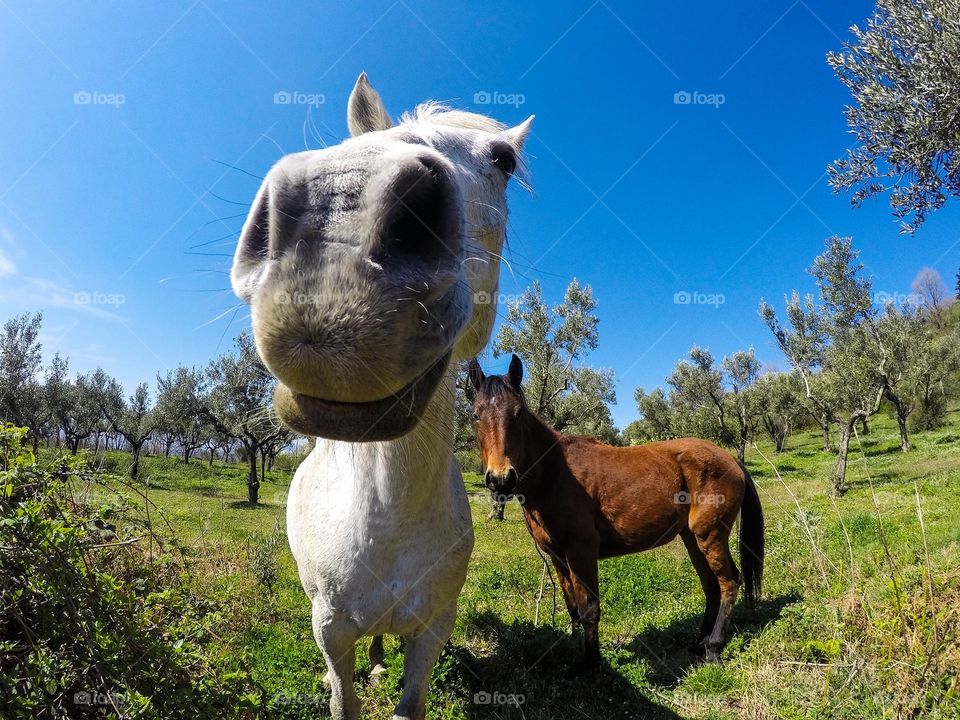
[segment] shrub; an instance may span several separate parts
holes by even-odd
[[[248,562],[252,573],[257,582],[265,586],[272,591],[274,585],[279,578],[280,569],[278,556],[283,539],[279,521],[270,536],[264,539],[259,539],[247,547]]]
[[[218,617],[216,606],[191,592],[188,573],[174,541],[155,532],[141,512],[121,495],[104,487],[81,458],[57,457],[44,466],[22,445],[27,430],[0,424],[0,664],[0,716],[14,720],[39,716],[55,718],[120,717],[155,718],[246,717],[261,701],[245,674],[218,672],[204,650]],[[93,483],[95,500],[81,498],[73,489]]]

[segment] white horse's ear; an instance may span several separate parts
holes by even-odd
[[[518,152],[522,150],[524,144],[535,116],[531,115],[524,121],[518,125],[504,131],[503,135],[511,142]]]
[[[366,73],[362,71],[349,97],[347,113],[347,123],[351,136],[355,137],[368,132],[384,130],[392,127],[393,123],[379,95],[369,82]]]

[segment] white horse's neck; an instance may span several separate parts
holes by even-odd
[[[384,507],[400,516],[407,512],[414,512],[428,505],[436,506],[438,499],[445,497],[448,491],[450,466],[453,450],[454,420],[454,380],[455,367],[453,364],[437,388],[420,421],[412,431],[400,438],[389,441],[355,443],[318,439],[316,451],[332,475],[328,481],[338,486],[334,492],[349,505],[375,511]]]

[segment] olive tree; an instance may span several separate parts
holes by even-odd
[[[760,424],[774,444],[777,454],[783,451],[789,434],[807,412],[804,400],[802,384],[796,373],[768,372],[758,378],[755,386],[758,399]]]
[[[945,204],[949,196],[960,196],[960,112],[956,101],[960,94],[960,0],[878,0],[874,13],[863,28],[852,27],[853,41],[845,43],[842,50],[828,54],[828,63],[852,95],[852,104],[845,108],[846,120],[858,144],[829,167],[830,183],[835,191],[853,191],[852,201],[855,206],[873,196],[889,192],[890,206],[905,232],[916,232],[931,213]]]
[[[862,266],[849,238],[830,237],[826,242],[825,251],[816,258],[810,271],[819,286],[820,304],[808,295],[802,300],[795,290],[786,306],[787,325],[782,324],[772,306],[761,299],[760,312],[782,351],[801,378],[806,396],[819,415],[839,428],[837,457],[832,474],[832,491],[839,496],[844,492],[849,443],[856,425],[878,411],[888,384],[888,351],[876,327],[871,281],[862,276]]]
[[[675,410],[668,397],[659,386],[649,393],[642,388],[636,388],[634,397],[639,415],[639,419],[629,424],[623,433],[624,439],[627,444],[638,444],[644,442],[670,439],[677,437],[675,417]]]
[[[0,418],[8,420],[19,426],[29,426],[34,432],[34,439],[39,428],[31,427],[41,409],[36,404],[42,399],[38,379],[42,361],[39,337],[42,321],[42,314],[23,313],[8,320],[0,332]]]
[[[102,413],[114,431],[120,434],[130,447],[131,455],[130,477],[136,481],[139,477],[140,460],[143,447],[156,428],[158,419],[152,405],[147,383],[140,383],[129,398],[125,397],[122,387],[117,380],[107,375],[102,369],[98,368],[90,377],[90,383],[97,396]]]
[[[89,377],[82,375],[73,380],[69,377],[67,360],[55,355],[52,361],[46,384],[47,401],[50,405],[53,416],[64,436],[64,440],[72,454],[77,454],[80,444],[95,432],[103,419],[98,394]]]
[[[210,434],[208,415],[206,411],[207,380],[203,372],[196,369],[179,366],[162,376],[157,376],[157,396],[156,415],[158,429],[166,434],[180,446],[183,463],[188,465],[194,452],[203,446]]]
[[[551,308],[543,299],[541,287],[536,281],[517,301],[509,303],[505,322],[500,330],[494,346],[494,356],[517,353],[525,362],[524,389],[529,407],[559,431],[589,434],[611,442],[616,434],[608,406],[616,401],[612,371],[593,368],[583,364],[584,357],[597,347],[599,318],[596,314],[597,303],[589,285],[581,285],[575,278],[567,288],[562,302]]]
[[[218,431],[238,440],[243,448],[248,465],[248,501],[255,505],[259,499],[260,478],[257,468],[258,454],[281,436],[288,438],[284,445],[289,443],[289,430],[281,425],[273,410],[272,399],[275,382],[259,357],[250,334],[245,332],[236,337],[234,351],[211,361],[206,373],[211,389],[203,412]]]
[[[671,402],[674,408],[671,430],[681,430],[678,434],[704,437],[734,447],[740,462],[744,461],[746,448],[760,423],[758,396],[753,386],[759,375],[760,367],[753,350],[739,351],[727,357],[718,365],[709,351],[695,346],[690,352],[688,360],[681,360],[666,382],[672,387]]]

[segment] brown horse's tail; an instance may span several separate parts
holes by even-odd
[[[739,535],[739,550],[743,573],[746,604],[750,610],[754,607],[761,593],[764,558],[764,534],[763,511],[754,481],[745,466],[741,464],[745,482],[745,493],[741,507],[741,519]]]

